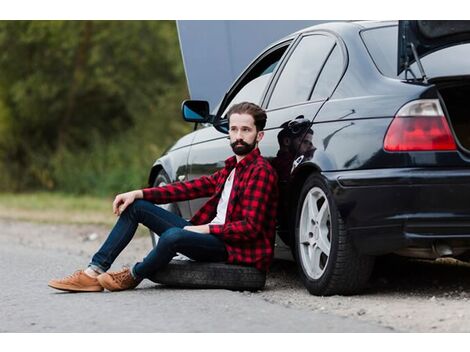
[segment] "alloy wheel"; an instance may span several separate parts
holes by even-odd
[[[330,207],[326,195],[323,190],[317,187],[313,187],[307,194],[304,200],[301,212],[299,227],[299,251],[301,264],[306,274],[312,279],[318,279],[322,276],[326,269],[330,255],[331,243],[331,218]]]

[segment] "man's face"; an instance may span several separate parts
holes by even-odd
[[[301,141],[300,138],[296,138],[296,147],[299,153],[300,154],[305,155],[309,152],[314,148],[312,143],[313,139],[313,134],[309,133],[307,133]]]
[[[256,146],[259,141],[263,138],[264,132],[257,132],[253,117],[248,114],[241,114],[235,113],[230,116],[229,132],[230,144],[234,153],[239,156],[244,156],[251,152]]]
[[[285,137],[283,141],[283,145],[293,156],[298,154],[306,156],[310,154],[315,148],[313,145],[313,133],[308,133],[305,135],[301,135],[293,138]]]

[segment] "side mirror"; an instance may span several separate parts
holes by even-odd
[[[185,100],[182,104],[182,114],[185,121],[190,122],[200,122],[198,123],[210,122],[211,116],[209,112],[209,104],[207,101],[197,100]]]

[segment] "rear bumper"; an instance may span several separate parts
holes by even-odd
[[[430,247],[438,243],[460,248],[470,247],[470,169],[381,169],[379,170],[366,170],[331,173],[323,173],[330,184],[338,209],[346,224],[349,234],[354,237],[354,243],[359,252],[374,255],[390,253],[409,247]]]

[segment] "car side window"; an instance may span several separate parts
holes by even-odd
[[[232,105],[245,101],[254,103],[259,105],[263,97],[263,94],[267,86],[274,71],[279,63],[282,56],[289,45],[286,44],[275,50],[271,53],[262,58],[259,62],[246,73],[240,82],[236,85],[231,93],[233,97],[230,100],[226,105],[221,115],[224,119],[227,112]]]
[[[380,72],[384,75],[395,78],[397,75],[397,54],[398,26],[393,26],[391,27],[384,27],[369,29],[361,32],[361,36],[365,45],[370,55]]]
[[[268,105],[269,109],[296,104],[308,101],[311,92],[318,75],[324,63],[335,43],[334,39],[325,35],[316,34],[303,37],[289,58],[276,84]]]
[[[314,101],[327,99],[333,92],[343,73],[344,67],[343,57],[339,45],[336,45],[329,56],[327,61],[321,72],[319,77],[316,83],[314,88],[313,93],[310,99]]]
[[[266,73],[254,79],[245,85],[232,100],[225,110],[223,114],[224,117],[230,107],[235,104],[246,101],[254,103],[259,105],[262,97],[262,94],[268,83],[272,73]]]

